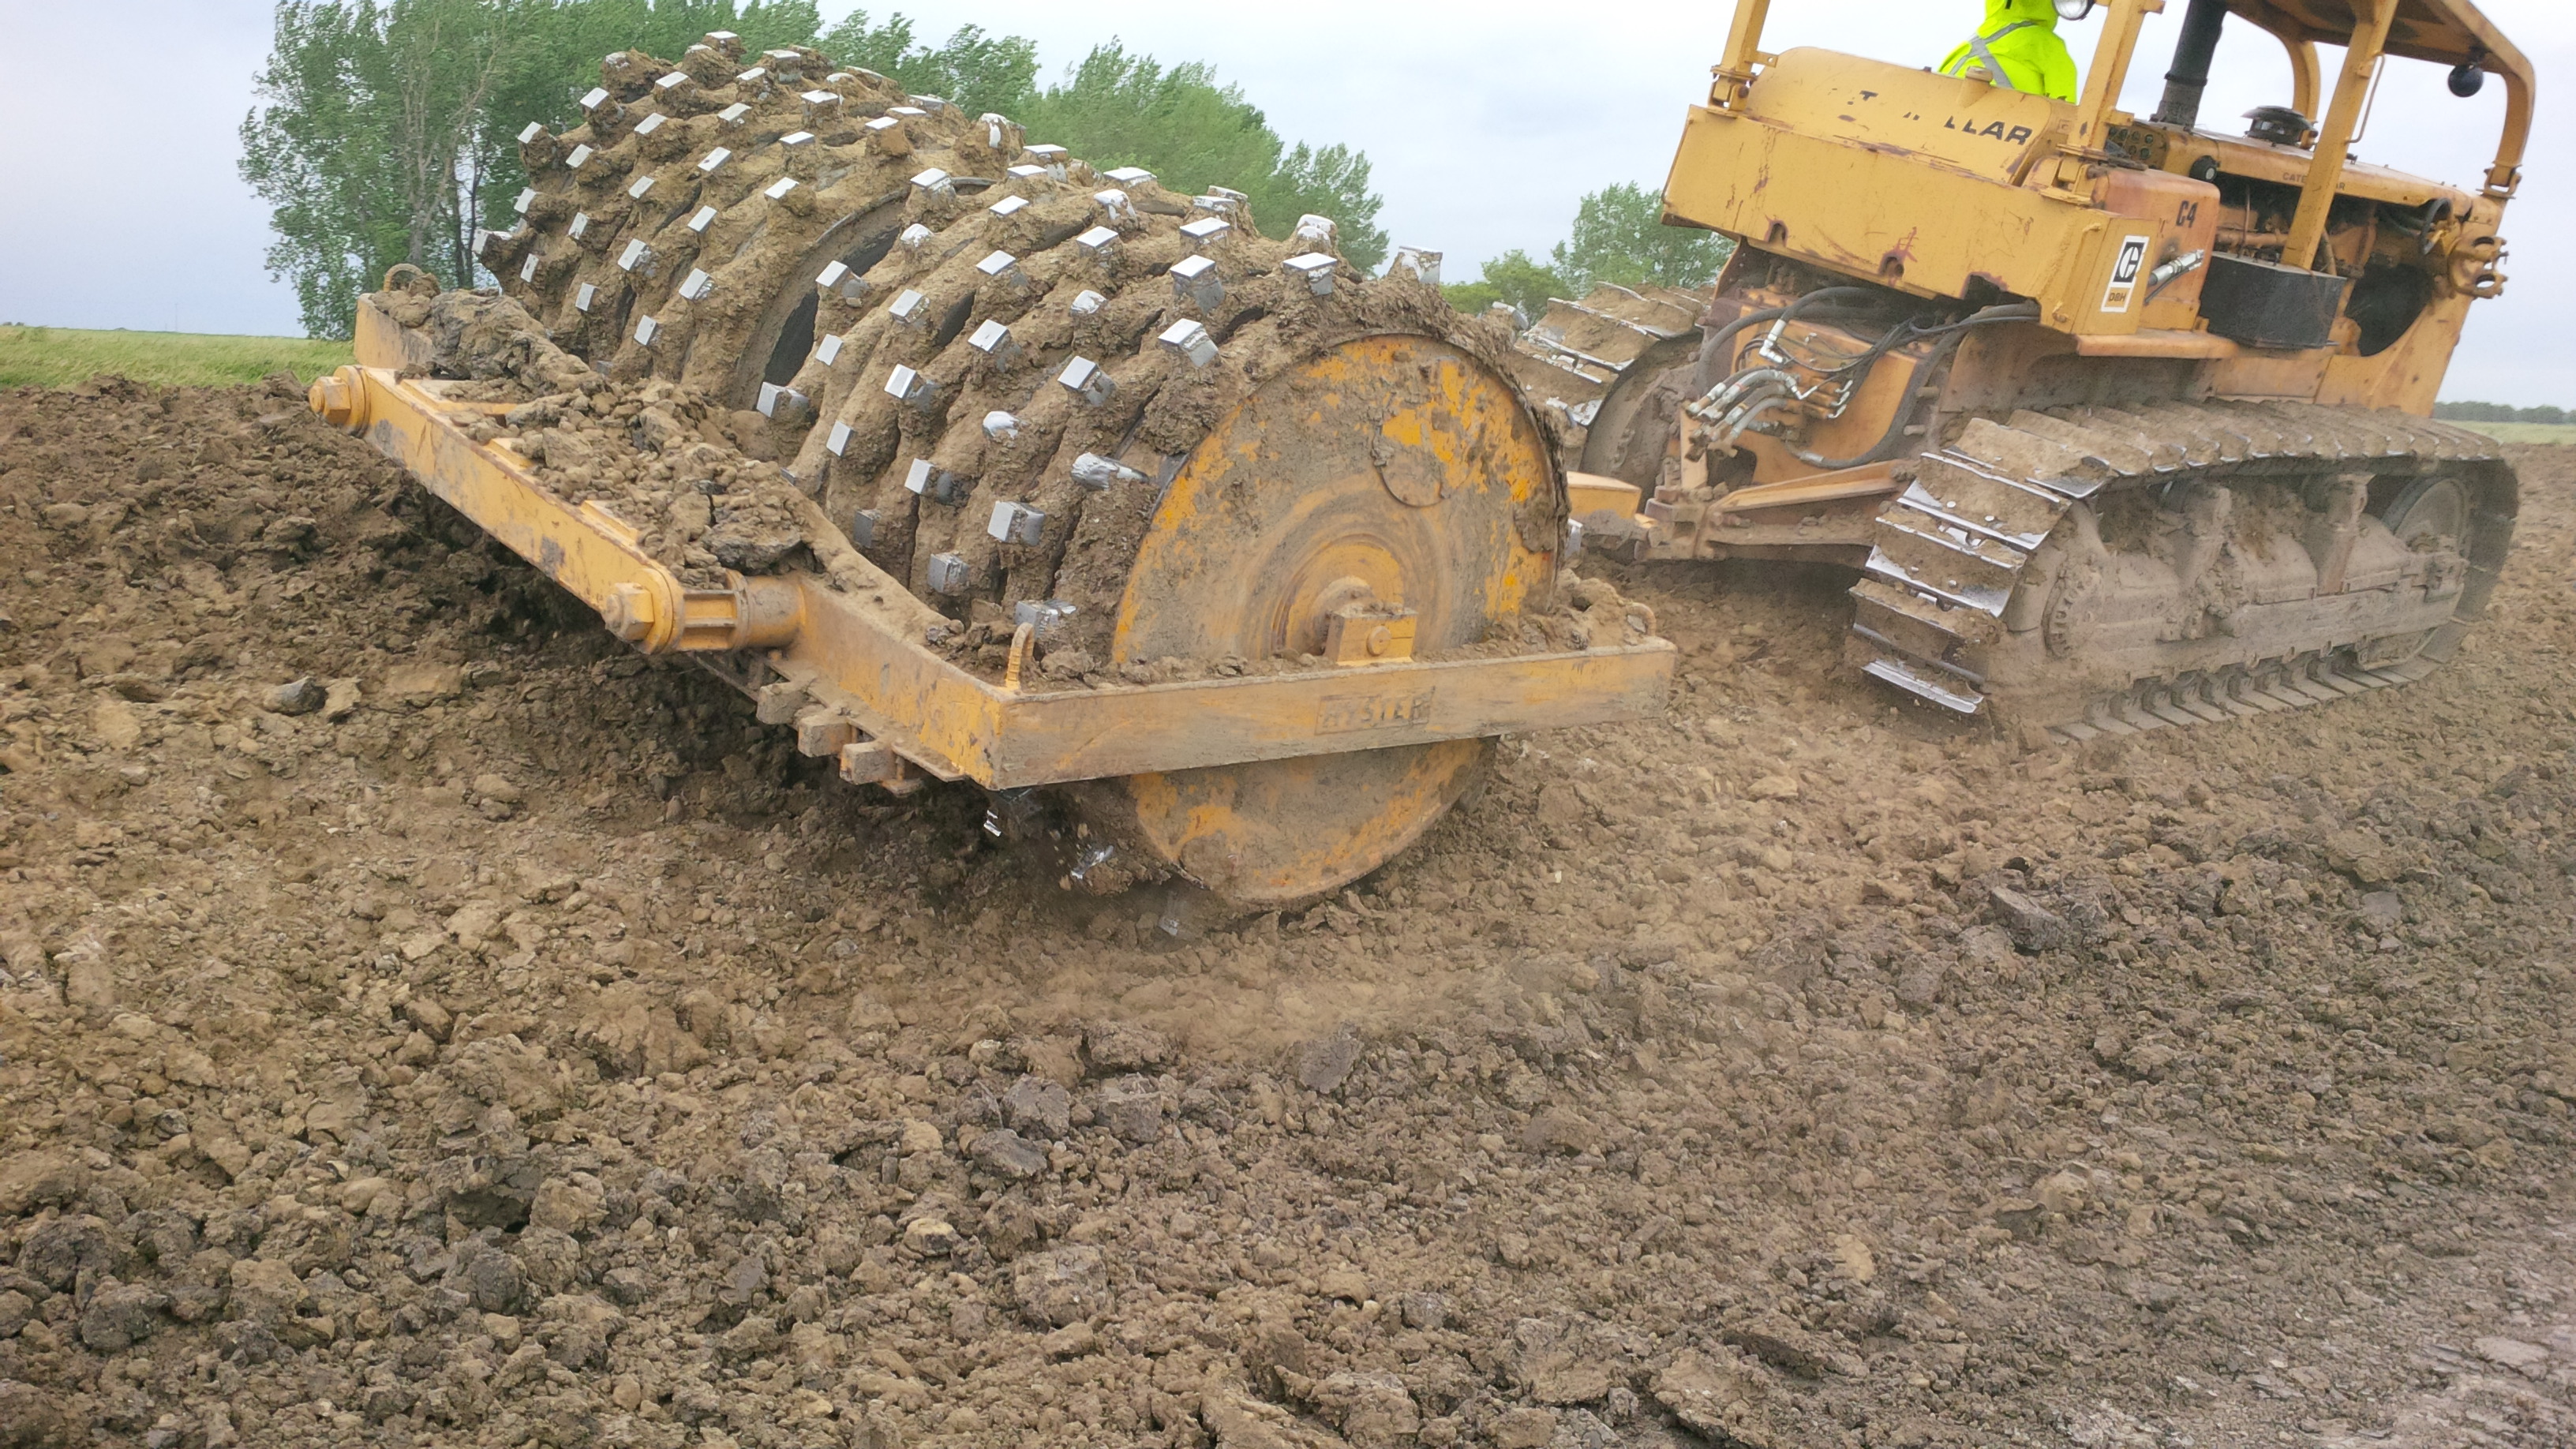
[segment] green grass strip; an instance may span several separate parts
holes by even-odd
[[[2576,444],[2576,424],[2554,424],[2511,422],[2461,422],[2452,425],[2492,437],[2502,442],[2517,444]]]
[[[69,387],[101,374],[118,374],[139,383],[166,386],[226,386],[252,383],[283,368],[305,382],[354,360],[348,342],[286,338],[92,330],[0,325],[0,386]]]

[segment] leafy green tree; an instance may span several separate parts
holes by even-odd
[[[1509,305],[1520,314],[1524,325],[1537,320],[1551,298],[1575,298],[1580,292],[1560,272],[1530,258],[1525,251],[1515,248],[1485,263],[1479,280],[1444,286],[1444,292],[1459,311],[1472,314],[1482,312],[1498,301]]]
[[[348,336],[358,294],[377,285],[387,267],[409,261],[460,283],[474,279],[471,239],[477,227],[507,225],[511,200],[524,183],[515,137],[530,120],[565,125],[605,54],[630,47],[675,57],[710,30],[733,29],[754,47],[815,42],[821,19],[811,0],[277,0],[272,52],[257,81],[258,104],[242,124],[242,175],[270,205],[277,238],[266,256],[272,273],[292,281],[305,327],[316,336]]]
[[[888,76],[914,94],[935,95],[955,103],[969,115],[996,113],[1018,118],[1027,114],[1037,95],[1035,42],[1025,37],[990,35],[979,26],[963,25],[941,47],[917,44],[914,22],[899,12],[874,25],[866,11],[855,11],[823,36],[819,46],[841,64],[858,66]]]
[[[1371,168],[1365,154],[1339,143],[1319,148],[1300,142],[1289,150],[1265,182],[1246,189],[1256,217],[1274,218],[1272,234],[1283,234],[1296,217],[1311,213],[1335,220],[1340,249],[1354,264],[1373,270],[1386,256],[1388,235],[1374,224],[1384,202],[1370,187]]]
[[[306,331],[318,336],[346,336],[356,295],[365,288],[364,274],[376,259],[398,253],[390,191],[383,173],[381,116],[349,83],[379,55],[370,23],[340,8],[279,5],[275,49],[255,84],[266,109],[253,111],[241,127],[243,177],[270,206],[277,239],[265,253],[271,275],[293,282]]]
[[[1729,257],[1733,242],[1709,232],[1663,225],[1660,192],[1623,182],[1583,196],[1568,240],[1552,247],[1549,264],[1540,264],[1518,248],[1485,263],[1481,279],[1444,288],[1453,305],[1463,312],[1480,312],[1497,300],[1509,303],[1534,322],[1550,298],[1579,299],[1597,285],[1699,287],[1713,279]]]
[[[1712,232],[1663,225],[1661,191],[1621,182],[1583,197],[1568,240],[1553,248],[1550,259],[1575,296],[1603,282],[1627,286],[1654,284],[1685,288],[1701,286],[1713,279],[1730,254],[1732,243]]]
[[[1340,248],[1355,264],[1373,268],[1386,254],[1386,236],[1374,225],[1383,201],[1369,190],[1370,167],[1364,155],[1342,145],[1288,148],[1235,85],[1218,85],[1212,67],[1196,62],[1166,67],[1149,55],[1133,54],[1114,41],[1097,47],[1073,68],[1065,82],[1040,93],[1022,118],[1032,138],[1062,144],[1098,167],[1138,166],[1153,172],[1168,188],[1194,192],[1221,185],[1245,192],[1256,223],[1269,235],[1284,235],[1302,214],[1325,215],[1338,223]]]
[[[822,21],[813,0],[500,0],[514,10],[511,46],[493,88],[459,182],[466,198],[466,212],[486,227],[506,230],[514,221],[511,203],[527,182],[516,138],[531,121],[562,131],[579,122],[578,97],[598,83],[600,62],[609,54],[632,49],[674,60],[711,32],[729,30],[741,36],[747,51],[817,44]],[[462,279],[471,275],[462,265],[450,275]]]
[[[243,175],[271,206],[278,239],[267,254],[271,273],[293,280],[305,326],[316,335],[347,336],[356,297],[397,261],[464,271],[469,216],[455,183],[508,50],[513,0],[279,0],[274,49],[255,86],[261,102],[242,123]]]

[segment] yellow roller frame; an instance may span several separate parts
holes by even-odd
[[[1456,740],[1644,717],[1663,711],[1676,656],[1664,640],[1500,659],[1422,660],[1326,668],[1257,677],[1037,692],[973,675],[927,647],[922,631],[942,618],[855,551],[827,549],[830,573],[731,578],[727,590],[692,590],[637,545],[635,530],[596,503],[570,504],[544,491],[508,447],[476,442],[467,429],[495,407],[442,397],[443,383],[406,378],[392,367],[353,365],[315,382],[308,399],[317,414],[364,437],[433,492],[597,611],[614,632],[646,653],[756,650],[802,705],[776,720],[796,723],[806,752],[839,755],[850,778],[900,785],[904,761],[935,777],[1005,789]],[[400,362],[387,348],[369,348],[366,308],[361,308],[361,359]]]

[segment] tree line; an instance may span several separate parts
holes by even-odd
[[[272,52],[257,79],[257,104],[241,125],[242,174],[272,208],[271,272],[294,286],[304,327],[315,337],[348,336],[358,295],[403,261],[465,284],[479,280],[471,248],[476,230],[513,224],[512,201],[526,184],[516,138],[532,121],[559,131],[578,123],[577,98],[596,83],[599,59],[621,49],[675,58],[711,30],[733,30],[751,50],[804,45],[975,113],[1000,113],[1103,167],[1138,165],[1189,191],[1222,184],[1247,192],[1254,216],[1275,231],[1308,211],[1334,217],[1346,256],[1374,268],[1387,252],[1367,156],[1346,145],[1287,144],[1246,96],[1202,62],[1167,64],[1112,40],[1094,48],[1055,82],[1041,83],[1035,42],[966,23],[933,44],[906,15],[855,12],[827,29],[814,0],[276,0]],[[1501,301],[1534,320],[1552,297],[1579,298],[1595,284],[1701,286],[1724,264],[1727,243],[1705,232],[1662,226],[1659,192],[1621,183],[1584,196],[1567,238],[1540,262],[1517,248],[1485,263],[1480,278],[1446,288],[1454,306],[1475,313]]]
[[[1538,319],[1550,298],[1579,299],[1596,285],[1698,287],[1713,280],[1730,255],[1732,242],[1711,232],[1663,225],[1661,191],[1632,183],[1618,183],[1582,197],[1566,240],[1554,245],[1545,263],[1531,258],[1524,249],[1513,249],[1484,263],[1479,279],[1444,287],[1452,305],[1465,312],[1479,312],[1499,302],[1513,308],[1523,325]]]
[[[2564,426],[2576,420],[2576,412],[2553,405],[2518,408],[2511,405],[2477,401],[2440,402],[2434,410],[2434,416],[2439,420],[2479,423],[2525,423]]]
[[[526,183],[515,138],[533,121],[559,131],[578,123],[577,98],[596,83],[600,57],[628,48],[673,59],[711,30],[735,31],[751,50],[804,45],[975,113],[999,113],[1102,167],[1141,165],[1180,190],[1226,184],[1247,193],[1254,216],[1274,232],[1308,212],[1334,217],[1345,255],[1373,268],[1387,250],[1366,155],[1345,145],[1286,144],[1255,105],[1203,63],[1166,64],[1112,41],[1097,46],[1056,83],[1040,84],[1035,42],[965,24],[934,45],[901,13],[876,22],[863,10],[826,29],[814,0],[277,0],[272,51],[256,82],[257,104],[241,125],[242,174],[272,209],[271,272],[294,286],[304,327],[315,337],[347,337],[358,297],[395,264],[409,261],[461,283],[474,280],[473,233],[513,222],[511,203]]]

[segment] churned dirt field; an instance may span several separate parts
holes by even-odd
[[[162,392],[108,382],[0,399],[0,1446],[1081,1446],[2415,1446],[2576,1444],[2576,895],[2575,452],[2525,449],[2525,524],[2495,620],[2427,684],[2232,726],[2042,754],[1897,711],[1838,670],[1843,579],[1736,568],[1606,569],[1687,651],[1667,720],[1503,742],[1489,786],[1412,853],[1340,899],[1283,917],[1223,922],[1175,896],[1073,894],[1045,837],[997,845],[971,790],[890,800],[839,786],[708,675],[642,660],[281,388]]]

